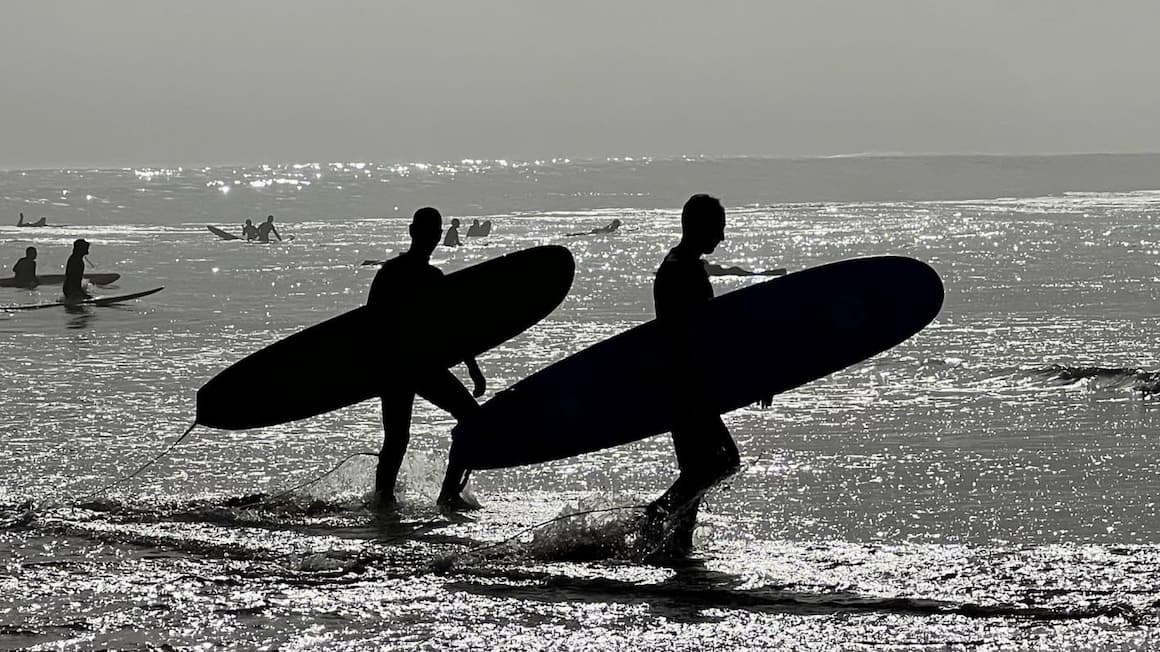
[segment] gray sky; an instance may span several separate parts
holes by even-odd
[[[325,2],[314,1],[12,1],[0,5],[0,167],[331,161],[384,161],[696,154],[813,155],[866,152],[991,152],[1160,151],[1159,2],[1040,0],[802,0],[793,2],[676,0]]]

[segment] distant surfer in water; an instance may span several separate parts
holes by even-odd
[[[482,396],[486,389],[486,381],[475,360],[470,357],[464,361],[475,387],[471,394],[447,368],[427,369],[408,377],[398,377],[385,372],[381,401],[384,441],[377,466],[375,488],[376,506],[380,509],[389,508],[396,503],[394,492],[397,477],[408,443],[413,401],[416,394],[460,420],[479,407],[474,397]],[[442,217],[435,208],[425,207],[416,211],[409,229],[412,242],[409,250],[385,262],[374,277],[366,305],[381,309],[383,318],[387,319],[412,300],[438,291],[444,273],[429,263],[431,254],[439,243],[442,230]],[[441,508],[452,511],[479,509],[479,503],[461,494],[467,483],[468,470],[449,463],[437,502]]]
[[[571,237],[589,235],[610,234],[616,232],[621,225],[621,221],[618,219],[613,219],[610,223],[602,227],[599,227],[587,232],[578,232],[566,234],[566,237]]]
[[[445,237],[443,243],[444,246],[453,247],[457,247],[462,245],[459,235],[458,230],[461,222],[456,218],[451,219],[451,225],[448,229]]]
[[[492,224],[490,220],[486,220],[481,224],[479,219],[474,219],[472,225],[469,226],[467,230],[466,235],[470,237],[484,237],[490,234]]]
[[[242,229],[242,235],[248,242],[259,238],[259,229],[254,226],[251,219],[246,219]],[[273,228],[271,224],[271,229]]]
[[[24,218],[22,211],[19,215],[17,227],[40,227],[47,226],[46,217],[41,217],[38,221],[34,222],[25,222]]]
[[[725,212],[719,200],[709,195],[699,194],[691,197],[684,206],[681,217],[682,236],[680,242],[666,256],[656,272],[653,290],[657,322],[662,327],[665,367],[673,395],[673,420],[672,437],[680,474],[672,486],[647,508],[644,526],[645,539],[663,556],[686,556],[691,550],[697,513],[704,492],[739,469],[740,458],[735,443],[709,398],[713,393],[707,384],[706,373],[692,356],[694,345],[690,328],[691,320],[713,297],[713,291],[702,256],[713,252],[724,239]]]
[[[27,247],[25,257],[19,259],[13,267],[13,271],[16,284],[21,287],[31,288],[39,284],[36,267],[37,249],[32,246]]]
[[[274,215],[269,215],[266,221],[261,224],[257,228],[257,237],[258,241],[264,243],[269,242],[269,237],[272,233],[279,241],[283,241],[281,237],[274,226]]]
[[[87,300],[90,296],[82,287],[85,265],[85,257],[89,252],[89,243],[83,239],[79,239],[74,242],[73,251],[66,263],[63,293],[66,301]]]

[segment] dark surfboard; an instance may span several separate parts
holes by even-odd
[[[86,274],[82,277],[96,285],[105,285],[113,283],[120,278],[120,275],[115,273],[93,273],[91,274]],[[65,275],[61,274],[38,275],[39,285],[58,285],[63,284]],[[16,283],[15,277],[0,278],[0,287],[23,287]]]
[[[508,254],[445,276],[438,293],[385,315],[361,307],[295,333],[233,364],[205,384],[197,394],[197,422],[210,427],[235,430],[269,426],[311,417],[375,397],[390,379],[404,377],[417,368],[447,368],[490,349],[526,330],[554,310],[569,292],[574,273],[574,262],[568,250],[559,246],[543,246]]]
[[[236,240],[241,239],[241,237],[213,226],[207,226],[208,230],[215,235],[224,240]]]
[[[160,292],[164,287],[159,287],[145,291],[121,295],[94,297],[82,300],[68,301],[64,300],[50,303],[14,305],[5,306],[1,309],[10,311],[21,310],[33,310],[60,307],[91,306],[107,306],[138,299]]]
[[[694,360],[718,413],[723,414],[835,372],[895,346],[925,327],[940,311],[944,291],[938,274],[921,261],[900,257],[877,257],[844,261],[809,269],[738,290],[713,299],[693,322]],[[452,460],[473,469],[501,468],[557,460],[638,440],[672,430],[673,397],[662,357],[662,333],[654,320],[587,348],[536,373],[492,397],[479,412],[453,428]]]

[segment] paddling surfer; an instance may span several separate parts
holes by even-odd
[[[40,219],[35,222],[25,222],[24,219],[23,212],[19,213],[18,222],[17,227],[42,227],[47,226],[46,217],[42,216]]]
[[[703,255],[711,253],[724,239],[725,211],[717,198],[702,193],[691,197],[683,207],[681,218],[682,239],[666,256],[656,272],[653,290],[657,322],[662,327],[664,365],[671,385],[673,413],[672,439],[680,474],[672,486],[646,509],[644,532],[648,544],[663,556],[685,556],[690,552],[697,513],[704,492],[739,469],[739,453],[731,436],[711,402],[712,391],[705,371],[694,357],[691,324],[694,317],[714,297]]]
[[[39,284],[36,268],[37,249],[30,245],[26,250],[26,255],[18,260],[13,267],[13,271],[15,283],[20,287],[31,288]]]
[[[479,408],[475,400],[486,391],[486,381],[474,358],[463,360],[474,384],[474,391],[469,394],[463,384],[446,368],[426,369],[404,378],[385,374],[381,397],[384,440],[376,472],[375,503],[378,508],[389,508],[396,502],[394,491],[398,473],[409,441],[409,430],[414,398],[417,394],[459,420]],[[385,262],[374,277],[366,305],[381,309],[384,319],[389,319],[408,303],[438,290],[444,274],[429,263],[431,254],[439,243],[442,230],[442,217],[435,208],[425,207],[416,211],[409,229],[412,243],[409,250]],[[471,497],[462,495],[468,476],[467,470],[449,463],[437,502],[442,509],[455,511],[481,508]]]
[[[566,237],[572,237],[589,235],[610,234],[616,232],[622,224],[620,219],[614,218],[611,222],[604,226],[596,228],[587,232],[576,232],[566,234]]]
[[[283,241],[281,237],[274,226],[274,215],[269,215],[266,221],[259,225],[256,230],[257,231],[256,235],[259,242],[265,243],[269,242],[269,237],[272,233],[279,241]]]
[[[63,287],[63,293],[66,301],[74,301],[87,299],[91,297],[82,287],[85,265],[85,257],[89,252],[89,243],[83,239],[78,239],[74,242],[73,251],[66,262],[65,277]]]

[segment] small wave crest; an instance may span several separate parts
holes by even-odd
[[[1023,377],[1032,381],[1038,381],[1051,386],[1072,386],[1081,385],[1094,390],[1125,390],[1147,394],[1160,393],[1160,372],[1151,372],[1139,368],[1117,367],[1083,366],[1053,364],[1046,367],[1030,370],[1023,373]]]

